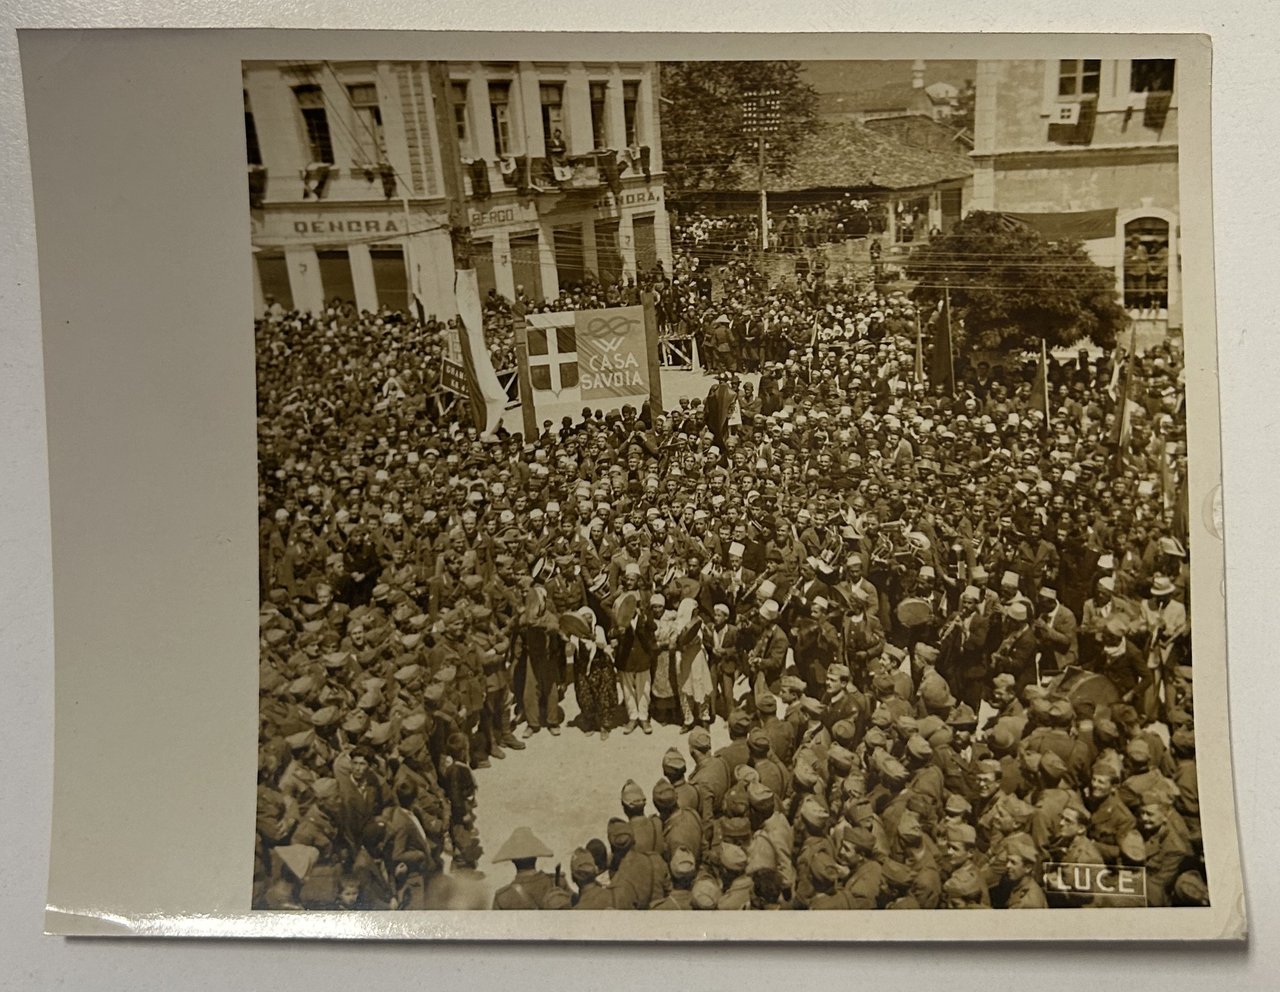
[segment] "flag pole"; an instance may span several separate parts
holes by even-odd
[[[1047,339],[1042,336],[1042,345],[1041,364],[1043,379],[1043,396],[1045,420],[1044,429],[1044,436],[1048,437],[1050,433],[1050,410],[1047,357]]]
[[[915,314],[916,346],[914,371],[916,384],[924,382],[922,339],[922,332],[918,310]]]
[[[956,393],[955,384],[954,361],[952,344],[953,340],[953,335],[951,317],[951,309],[949,299],[949,276],[944,282],[944,296],[947,327],[947,364],[950,396],[954,398]]]

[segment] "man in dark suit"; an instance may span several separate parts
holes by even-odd
[[[1020,696],[1022,689],[1036,680],[1037,637],[1035,629],[1029,624],[1030,610],[1025,601],[1015,600],[1006,607],[1004,634],[1002,641],[992,657],[993,670],[1014,676],[1014,694]]]
[[[1076,663],[1078,651],[1077,642],[1077,619],[1067,606],[1060,602],[1056,590],[1050,587],[1040,587],[1038,615],[1034,622],[1035,637],[1039,650],[1039,669],[1040,673],[1059,672]]]

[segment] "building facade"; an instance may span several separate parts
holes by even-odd
[[[606,281],[672,262],[664,193],[655,63],[449,63],[448,114],[436,115],[427,62],[245,62],[243,73],[256,313],[272,297],[288,308],[317,311],[334,299],[351,300],[361,309],[421,307],[423,314],[454,315],[453,261],[439,119],[454,127],[463,164],[465,205],[473,239],[473,257],[482,295],[492,288],[511,299],[520,290],[534,300],[556,296],[562,284],[594,276]]]
[[[1135,318],[1149,330],[1162,331],[1181,327],[1181,295],[1178,246],[1179,224],[1177,72],[1174,60],[1150,59],[982,60],[976,74],[972,208],[1012,213],[1050,237],[1080,238],[1096,263],[1115,271],[1117,293]]]

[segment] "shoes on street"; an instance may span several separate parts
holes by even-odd
[[[610,732],[608,729],[602,729],[600,732],[600,737],[602,741],[608,739]]]
[[[631,734],[638,728],[638,722],[634,720],[630,720],[622,729],[623,734]]]
[[[500,746],[495,745],[490,748],[489,756],[496,759],[501,759],[505,758],[505,752]]]
[[[513,734],[508,734],[502,738],[502,745],[508,749],[521,750],[525,749],[527,745]]]
[[[644,734],[648,735],[652,734],[652,726],[650,721],[646,720],[641,722],[641,728]]]
[[[531,737],[537,733],[539,728],[534,727],[530,726],[526,726],[522,736],[527,739]]]
[[[559,726],[549,726],[548,729],[549,733],[553,736],[559,736],[561,732]]]
[[[681,731],[683,733],[688,733],[693,729],[694,725],[692,722],[685,722],[682,724]]]
[[[487,758],[482,758],[472,766],[475,768],[480,769],[492,767],[490,762]]]

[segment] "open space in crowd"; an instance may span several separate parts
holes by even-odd
[[[269,313],[258,323],[261,711],[254,907],[278,909],[417,909],[434,907],[440,881],[480,863],[485,769],[495,760],[536,763],[521,752],[534,734],[579,735],[581,748],[673,723],[686,732],[683,748],[655,749],[652,782],[618,782],[619,806],[605,810],[562,874],[538,869],[553,852],[524,827],[489,859],[514,862],[516,877],[493,897],[499,909],[830,909],[1200,905],[1207,899],[1197,797],[1185,514],[1186,428],[1181,351],[1163,343],[1130,360],[1081,353],[1048,361],[1048,418],[1034,396],[1038,354],[956,361],[954,391],[917,375],[918,327],[939,319],[906,296],[815,273],[781,290],[741,259],[719,267],[717,294],[695,233],[683,238],[672,269],[613,286],[581,285],[525,309],[576,309],[632,303],[650,288],[665,332],[693,335],[716,380],[703,400],[583,413],[526,438],[509,422],[493,434],[434,411],[446,325],[392,312]],[[511,302],[490,298],[486,325],[498,368],[511,349]],[[708,727],[725,726],[731,743],[713,751]]]

